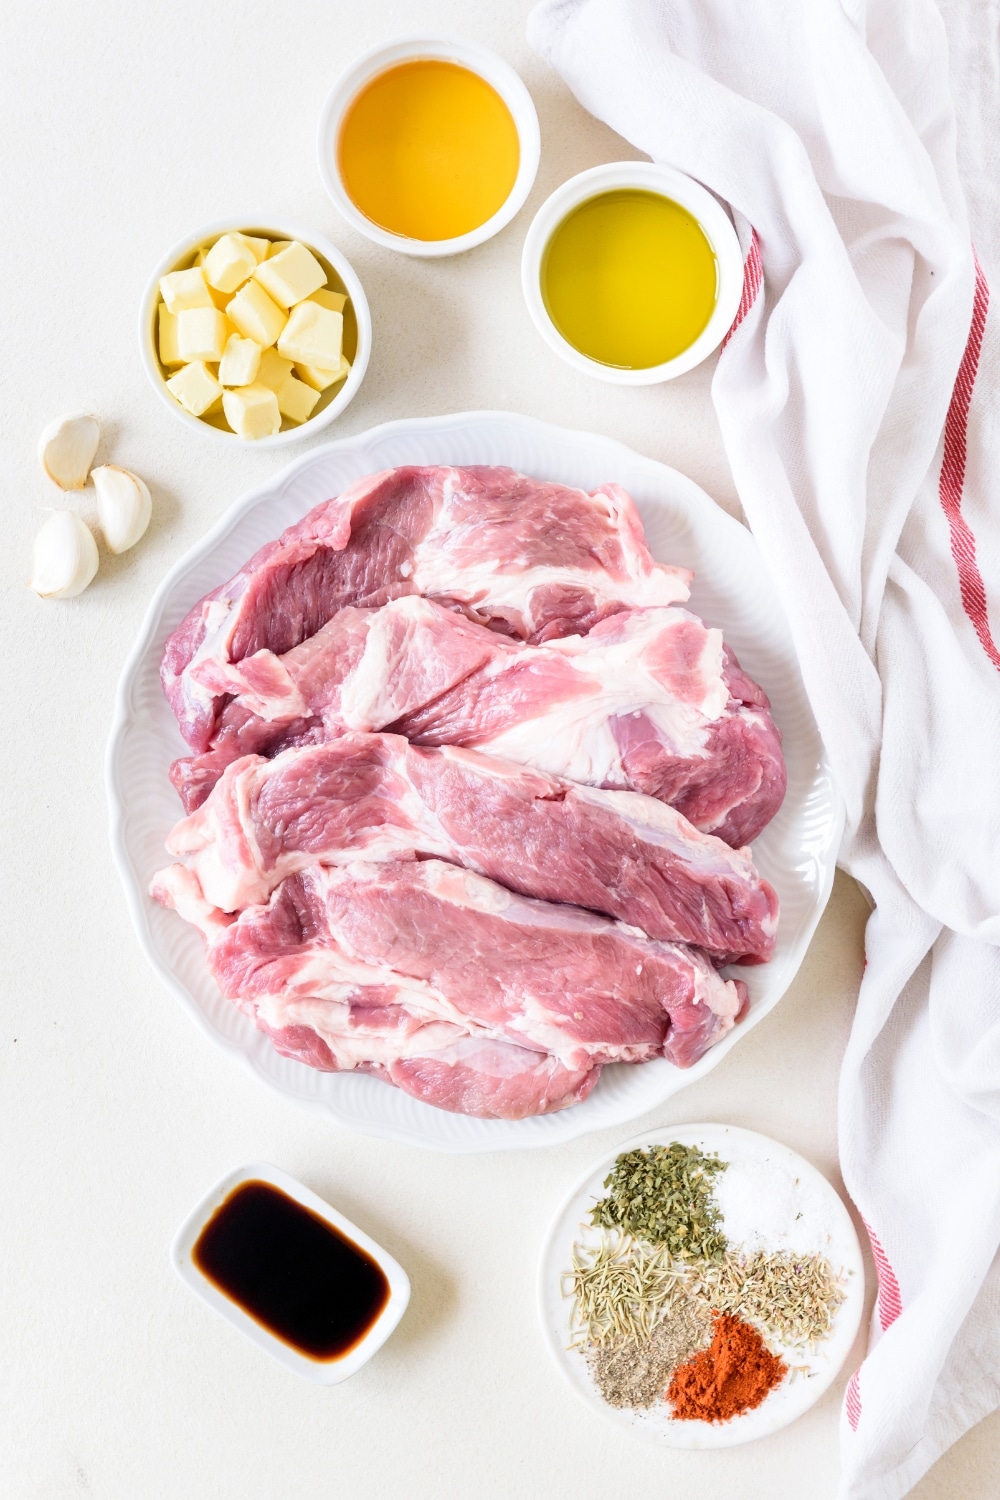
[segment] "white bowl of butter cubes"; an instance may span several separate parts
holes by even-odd
[[[144,365],[157,392],[180,420],[231,442],[253,442],[258,446],[282,446],[331,421],[349,404],[363,379],[371,348],[371,317],[361,282],[344,256],[328,241],[294,226],[224,222],[206,226],[174,247],[156,268],[144,296],[140,318],[140,347]]]

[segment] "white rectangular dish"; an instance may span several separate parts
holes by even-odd
[[[410,1290],[409,1278],[397,1261],[360,1229],[305,1186],[279,1168],[266,1163],[252,1163],[226,1174],[199,1202],[180,1227],[171,1246],[171,1262],[180,1278],[199,1298],[281,1364],[316,1383],[328,1385],[342,1383],[366,1363],[393,1333],[408,1305]],[[388,1281],[388,1299],[364,1336],[340,1358],[311,1358],[277,1336],[218,1288],[198,1266],[194,1253],[199,1237],[219,1208],[244,1184],[261,1182],[275,1188],[330,1226],[373,1260]]]

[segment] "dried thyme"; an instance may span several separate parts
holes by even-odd
[[[757,1251],[749,1255],[727,1254],[720,1263],[705,1268],[699,1277],[699,1289],[720,1312],[730,1313],[751,1321],[789,1347],[812,1347],[831,1334],[834,1316],[847,1295],[826,1257],[818,1255],[801,1256],[789,1251],[773,1252]]]
[[[684,1260],[722,1261],[728,1244],[719,1227],[722,1217],[712,1197],[712,1178],[728,1166],[717,1157],[674,1141],[671,1145],[638,1149],[619,1155],[603,1185],[610,1193],[591,1210],[592,1223],[603,1228],[616,1228],[652,1244],[664,1246],[672,1256]]]
[[[710,1343],[712,1332],[712,1319],[706,1304],[697,1298],[687,1297],[676,1301],[656,1325],[648,1338],[619,1337],[588,1348],[587,1358],[591,1373],[603,1399],[612,1407],[648,1408],[661,1399],[674,1371]]]

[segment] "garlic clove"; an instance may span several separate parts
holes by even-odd
[[[69,599],[83,592],[97,573],[99,562],[98,548],[92,533],[75,511],[55,510],[46,519],[35,539],[30,587],[43,598]]]
[[[99,520],[108,548],[117,555],[131,548],[145,533],[151,518],[151,499],[149,490],[143,481],[129,471],[114,465],[104,465],[93,470],[92,476],[96,491]]]
[[[38,452],[39,459],[48,477],[63,490],[79,490],[85,487],[100,437],[99,424],[93,416],[80,414],[54,421],[44,431],[39,439]]]

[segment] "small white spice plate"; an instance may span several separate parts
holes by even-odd
[[[600,1161],[572,1191],[555,1218],[543,1248],[538,1289],[540,1314],[546,1343],[560,1369],[580,1398],[604,1417],[642,1437],[670,1447],[696,1449],[730,1447],[770,1435],[795,1420],[815,1404],[835,1380],[854,1343],[862,1317],[864,1298],[864,1269],[858,1237],[844,1203],[829,1182],[801,1156],[768,1137],[738,1127],[719,1124],[687,1124],[630,1139]],[[596,1246],[603,1232],[590,1225],[589,1210],[605,1195],[604,1180],[621,1152],[676,1142],[718,1155],[729,1164],[727,1194],[733,1198],[734,1218],[738,1201],[748,1247],[824,1254],[843,1281],[845,1299],[835,1314],[831,1335],[814,1349],[787,1349],[765,1334],[767,1345],[787,1362],[790,1372],[756,1409],[719,1424],[674,1419],[666,1399],[643,1411],[613,1408],[600,1396],[583,1351],[572,1347],[572,1298],[563,1294],[564,1274],[571,1268],[573,1245]],[[754,1189],[760,1194],[759,1232],[749,1239],[746,1205]]]

